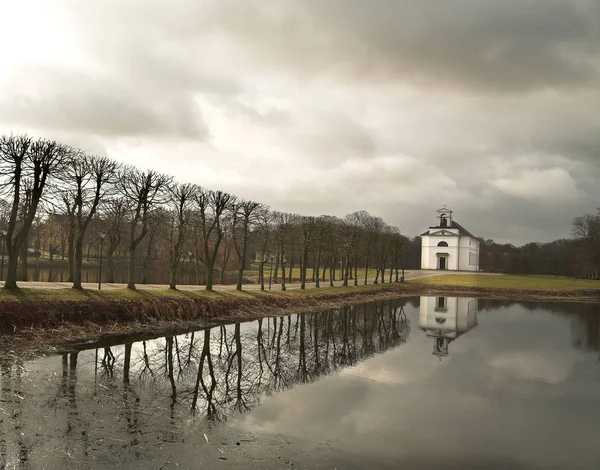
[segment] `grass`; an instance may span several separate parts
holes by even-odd
[[[600,281],[549,276],[529,275],[485,275],[458,274],[454,275],[439,275],[431,277],[416,278],[409,280],[411,284],[417,283],[431,285],[442,285],[466,287],[495,288],[503,289],[557,291],[567,291],[587,289],[600,289]]]
[[[270,296],[302,296],[309,295],[314,296],[354,292],[363,292],[391,285],[386,283],[377,285],[342,286],[300,289],[290,289],[284,292],[280,290],[265,291],[255,290],[216,290],[212,291],[198,290],[191,290],[147,289],[139,288],[135,291],[126,289],[94,290],[78,290],[67,288],[48,289],[32,288],[22,288],[15,291],[7,291],[0,288],[0,302],[16,301],[35,302],[70,301],[97,301],[102,302],[135,300],[177,298],[190,298],[217,299],[246,297],[246,298]]]

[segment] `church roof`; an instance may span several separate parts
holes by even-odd
[[[449,225],[445,227],[439,226],[430,227],[430,228],[431,229],[427,231],[421,234],[421,236],[425,236],[430,234],[430,231],[432,229],[440,229],[455,228],[459,230],[459,235],[464,236],[468,236],[474,239],[477,238],[456,221],[452,220]]]
[[[453,221],[452,220],[452,225],[459,229],[459,233],[462,235],[464,235],[468,236],[472,238],[477,238],[467,230],[457,222]]]

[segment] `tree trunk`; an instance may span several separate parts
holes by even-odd
[[[28,267],[28,246],[27,239],[23,244],[21,251],[20,257],[21,259],[21,265],[20,280],[23,281],[28,281],[28,271],[27,273]]]
[[[242,289],[243,274],[245,269],[246,259],[247,242],[245,237],[243,244],[242,252],[239,260],[240,264],[238,270],[236,289],[237,290],[241,291]]]
[[[176,290],[177,286],[177,270],[179,262],[179,253],[176,245],[171,256],[170,264],[169,285],[169,289]]]
[[[317,253],[315,264],[315,265],[313,269],[313,279],[315,283],[315,287],[319,288],[320,286],[319,272],[321,256],[321,249],[319,249]]]
[[[75,242],[74,259],[73,286],[74,289],[82,289],[82,271],[83,249],[83,239],[79,239]]]
[[[293,252],[290,260],[289,269],[289,278],[288,282],[291,283],[293,282],[292,273],[293,269],[293,265],[294,257]]]
[[[266,262],[264,259],[260,261],[259,268],[259,274],[260,290],[263,291],[265,290],[264,269],[264,266]]]
[[[155,236],[155,232],[152,232],[150,238],[148,242],[148,246],[143,260],[142,271],[142,279],[141,283],[143,284],[147,284],[148,282],[147,278],[148,264],[151,253],[152,244]]]
[[[281,257],[282,263],[281,267],[282,271],[281,290],[286,292],[286,280],[285,263],[283,262],[285,258],[284,255],[283,247],[282,245],[281,252]]]
[[[206,274],[206,290],[211,291],[213,290],[213,267],[214,263],[207,259],[206,264],[207,269]]]
[[[369,257],[367,253],[366,262],[365,272],[364,281],[364,285],[366,285],[368,284],[368,280],[369,262]]]
[[[107,256],[107,277],[106,282],[109,283],[114,283],[114,262],[113,253],[108,251]]]
[[[225,282],[225,274],[226,268],[231,252],[231,251],[227,243],[226,243],[224,248],[223,259],[221,268],[220,273],[220,280],[219,282],[222,286]]]
[[[344,286],[348,286],[349,274],[350,270],[349,255],[346,255],[344,266],[345,269],[343,270],[344,274],[344,279],[343,284]]]
[[[303,250],[303,254],[301,262],[301,274],[300,272],[301,280],[301,289],[305,289],[306,287],[306,275],[307,271],[308,253],[308,246],[305,245]]]
[[[73,282],[74,277],[75,263],[75,228],[73,224],[69,229],[68,244],[68,277],[67,282]]]
[[[129,250],[128,269],[128,278],[127,289],[136,290],[135,281],[135,257],[136,251],[134,246],[130,246],[128,252]]]
[[[17,289],[17,275],[18,261],[18,257],[13,246],[11,251],[10,247],[7,251],[9,255],[8,258],[6,280],[3,287],[6,289]],[[10,254],[12,250],[12,255]]]

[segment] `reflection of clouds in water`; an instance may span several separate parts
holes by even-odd
[[[599,375],[590,373],[594,358],[573,349],[567,321],[541,313],[533,317],[517,304],[480,318],[480,327],[458,339],[448,360],[440,361],[431,355],[431,338],[413,330],[409,342],[380,356],[374,357],[311,385],[310,389],[300,388],[285,393],[294,395],[292,400],[273,396],[257,409],[241,418],[244,429],[283,433],[306,439],[335,439],[335,445],[358,458],[370,458],[369,465],[375,467],[383,462],[403,462],[417,455],[437,461],[458,462],[463,457],[468,461],[491,463],[496,456],[511,455],[522,468],[543,468],[554,465],[558,468],[571,468],[574,461],[582,464],[581,468],[597,468],[585,464],[596,461],[594,431],[600,415],[588,405],[599,402],[594,384]]]
[[[557,353],[556,351],[548,350],[538,350],[534,352],[526,351],[512,351],[504,353],[494,357],[488,362],[493,377],[498,372],[504,374],[512,374],[524,379],[540,380],[552,383],[561,383],[565,381],[574,367],[574,359]]]

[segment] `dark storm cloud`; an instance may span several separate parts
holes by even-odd
[[[362,80],[407,81],[421,85],[513,92],[550,88],[578,87],[598,84],[600,39],[598,23],[600,10],[598,1],[536,0],[502,1],[491,0],[419,1],[374,0],[369,2],[341,0],[312,0],[304,2],[250,2],[222,1],[212,8],[201,27],[216,31],[224,31],[241,42],[246,52],[274,67],[289,67],[303,74],[333,74]]]

